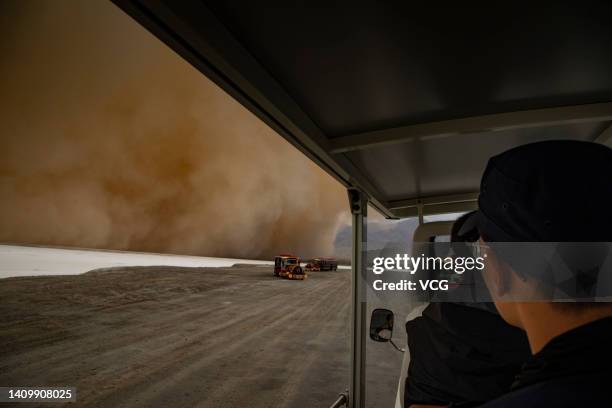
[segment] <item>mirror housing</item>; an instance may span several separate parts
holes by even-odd
[[[370,338],[375,341],[380,342],[387,342],[391,340],[392,336],[393,329],[394,323],[394,316],[393,312],[387,309],[376,309],[372,311],[370,323]]]

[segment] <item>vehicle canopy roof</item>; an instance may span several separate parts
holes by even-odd
[[[466,6],[462,3],[447,4],[442,10],[436,2],[378,2],[314,5],[307,2],[284,4],[228,0],[177,2],[114,0],[115,2],[344,185],[362,190],[369,198],[371,204],[389,218],[415,216],[419,207],[427,214],[474,209],[481,174],[488,158],[516,145],[546,139],[574,139],[611,143],[612,97],[612,2],[576,6],[562,2],[530,5],[528,12],[512,3]]]

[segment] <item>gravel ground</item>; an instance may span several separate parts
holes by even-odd
[[[237,265],[225,268],[125,267],[95,271],[75,276],[47,276],[0,279],[0,386],[77,386],[77,402],[69,406],[105,407],[327,407],[348,384],[350,285],[350,271],[312,273],[306,281],[290,281],[272,277],[271,266]],[[395,383],[402,358],[386,344],[368,343],[368,407],[391,407],[395,397]]]

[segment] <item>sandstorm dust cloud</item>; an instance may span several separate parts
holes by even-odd
[[[347,206],[343,187],[141,27],[108,1],[19,1],[2,2],[0,22],[0,76],[1,80],[0,133],[2,140],[0,167],[0,242],[88,247],[253,258],[268,257],[280,251],[292,251],[304,256],[329,255],[337,226]]]

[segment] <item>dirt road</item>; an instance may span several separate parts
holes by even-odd
[[[91,272],[80,276],[54,276],[1,279],[0,287],[0,385],[38,386],[73,385],[77,387],[78,402],[70,406],[110,407],[327,407],[348,384],[350,272],[346,271],[312,273],[307,281],[290,281],[271,277],[271,266],[237,266],[229,268],[140,267]],[[382,399],[372,406],[387,406],[394,399],[388,386]]]

